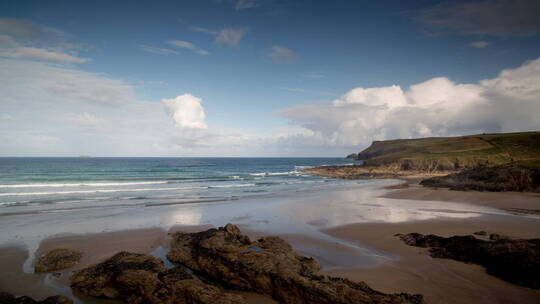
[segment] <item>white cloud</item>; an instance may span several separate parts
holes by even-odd
[[[513,69],[503,70],[497,78],[485,80],[475,84],[457,84],[444,77],[434,78],[412,86],[406,91],[397,86],[374,88],[357,88],[353,89],[337,100],[322,104],[305,104],[284,110],[280,114],[288,118],[292,124],[299,125],[314,132],[313,141],[320,142],[321,137],[328,144],[346,147],[360,147],[368,145],[374,140],[431,136],[450,136],[476,133],[524,131],[540,129],[540,58]],[[301,140],[310,141],[309,136]]]
[[[170,40],[166,42],[173,46],[181,48],[190,50],[200,55],[207,55],[210,53],[209,52],[203,49],[197,47],[197,46],[190,42],[178,40]]]
[[[86,62],[90,59],[75,56],[62,52],[40,48],[24,46],[20,44],[16,41],[6,35],[0,35],[0,56],[3,57],[30,59],[50,61],[60,62],[65,63],[81,63]]]
[[[245,29],[225,29],[220,31],[219,35],[215,38],[217,43],[226,44],[230,46],[237,46],[245,35],[246,31]]]
[[[241,41],[248,31],[247,29],[240,29],[226,28],[221,30],[215,31],[217,30],[212,30],[200,27],[191,27],[191,30],[204,33],[215,36],[215,42],[221,44],[226,44],[232,47],[238,46]]]
[[[3,114],[0,114],[0,121],[5,120],[13,120],[13,117],[10,115],[5,113],[1,113]]]
[[[481,40],[479,41],[475,41],[471,42],[471,44],[470,45],[475,48],[484,48],[490,45],[492,43],[490,43],[486,41]]]
[[[208,127],[205,121],[205,114],[201,99],[189,94],[184,94],[172,99],[163,99],[161,102],[166,106],[168,111],[175,122],[176,126],[180,128],[197,129],[207,129]]]
[[[391,108],[404,105],[406,103],[403,92],[399,86],[394,85],[389,87],[373,88],[357,88],[352,90],[347,93],[340,99],[334,101],[334,105],[354,104],[356,103],[371,106],[383,106]]]
[[[141,45],[140,48],[142,50],[149,53],[152,53],[161,55],[178,54],[178,52],[174,50],[165,48],[161,48],[144,45]]]
[[[514,36],[532,36],[540,33],[540,18],[538,13],[540,10],[540,1],[534,0],[479,0],[467,1],[462,0],[458,1],[446,1],[437,5],[420,10],[416,18],[420,22],[428,25],[434,28],[446,30],[453,30],[464,34],[475,35]]]
[[[84,113],[67,113],[64,115],[66,119],[70,122],[83,127],[97,127],[104,122],[103,121],[103,120],[92,114],[87,112],[82,112]]]
[[[297,57],[295,53],[291,50],[287,48],[280,46],[272,46],[272,51],[269,56],[276,63],[291,63],[295,61]]]
[[[236,10],[239,10],[253,8],[259,7],[262,3],[262,1],[260,0],[237,0],[235,6]]]

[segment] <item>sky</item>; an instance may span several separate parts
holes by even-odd
[[[340,157],[366,148],[374,140],[540,130],[540,2],[535,0],[347,1],[222,0],[164,1],[46,1],[2,0],[0,4],[0,156],[137,156]]]

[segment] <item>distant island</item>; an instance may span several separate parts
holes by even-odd
[[[348,166],[327,166],[307,169],[306,172],[323,176],[343,178],[382,178],[415,177],[426,178],[420,183],[425,186],[440,187],[463,190],[514,191],[521,191],[540,192],[540,132],[521,132],[517,133],[483,134],[455,137],[434,137],[414,139],[403,139],[380,141],[375,141],[366,149],[356,154],[351,154],[346,157],[361,161],[360,165]]]

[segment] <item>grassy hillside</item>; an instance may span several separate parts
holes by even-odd
[[[438,137],[415,139],[404,139],[373,142],[371,146],[358,154],[357,158],[364,161],[364,166],[382,167],[392,167],[399,170],[436,171],[450,171],[481,166],[499,165],[517,161],[528,161],[540,159],[540,132],[523,132],[520,133],[486,134],[456,137]]]

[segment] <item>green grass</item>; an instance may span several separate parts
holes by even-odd
[[[398,164],[402,166],[418,169],[435,168],[442,170],[460,169],[482,165],[496,165],[519,161],[530,161],[531,166],[540,162],[540,132],[522,132],[518,133],[484,134],[455,137],[437,137],[414,139],[404,139],[373,142],[371,146],[358,154],[359,158],[364,160],[366,165],[376,166]]]

